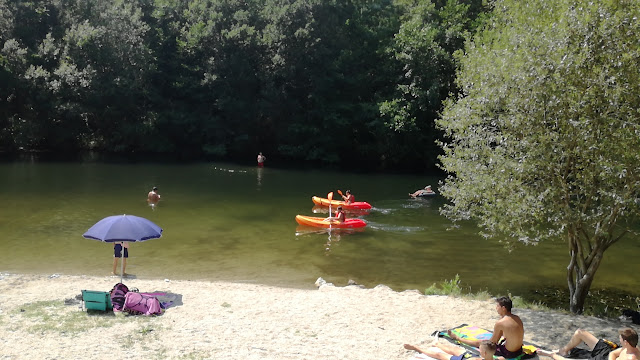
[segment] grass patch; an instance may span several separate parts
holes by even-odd
[[[184,360],[199,360],[204,359],[211,358],[211,356],[203,352],[191,352],[193,353],[184,354],[180,355],[177,359]]]
[[[439,286],[435,283],[426,289],[425,290],[425,295],[439,295],[454,296],[458,296],[462,295],[462,289],[460,286],[460,278],[458,274],[456,274],[455,278],[451,280],[446,280],[442,282]]]
[[[162,354],[166,352],[166,349],[156,347],[152,349],[147,347],[146,343],[155,343],[159,342],[159,330],[163,329],[152,321],[152,317],[125,316],[127,321],[136,321],[138,324],[138,330],[125,336],[121,346],[124,350],[132,348],[136,344],[141,344],[142,349],[146,351],[154,350],[158,354]]]
[[[457,297],[473,300],[488,300],[494,298],[496,298],[487,291],[473,292],[470,289],[466,290],[461,287],[461,281],[459,275],[457,274],[453,280],[445,280],[439,284],[434,283],[424,291],[425,295],[441,295]],[[536,310],[549,310],[549,307],[538,301],[528,301],[519,296],[513,296],[510,294],[508,295],[512,300],[514,308],[518,308]]]
[[[112,327],[115,323],[113,313],[101,313],[94,316],[88,316],[86,312],[80,311],[74,306],[68,306],[58,299],[53,301],[41,301],[24,304],[14,311],[21,325],[33,332],[53,332],[63,334],[74,334],[82,332],[92,328],[101,327]]]
[[[133,335],[124,337],[134,342],[149,336],[156,336],[154,330],[159,329],[153,317],[117,315],[110,311],[104,312],[90,310],[82,311],[76,306],[69,306],[60,300],[42,301],[24,304],[13,311],[12,327],[21,328],[29,332],[42,333],[57,333],[61,335],[72,335],[98,328],[109,328],[124,323],[136,322],[138,330]]]
[[[510,293],[509,296],[511,298],[512,302],[514,308],[520,308],[529,309],[533,310],[540,311],[550,310],[550,308],[544,304],[538,301],[530,301],[526,300],[519,296],[512,296]]]

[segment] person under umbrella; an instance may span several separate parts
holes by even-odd
[[[149,220],[141,217],[123,214],[125,215],[116,215],[107,217],[99,221],[83,234],[83,238],[98,240],[103,242],[120,243],[122,247],[119,253],[116,251],[117,244],[114,248],[114,256],[118,255],[122,257],[121,268],[121,283],[124,274],[125,256],[128,256],[127,247],[122,245],[122,243],[131,242],[139,242],[151,239],[160,238],[162,235],[163,229]],[[113,263],[117,265],[117,256]],[[126,251],[121,251],[123,247]],[[115,267],[113,272],[115,273]]]
[[[116,276],[116,270],[118,263],[118,259],[122,257],[121,275],[126,277],[128,275],[126,272],[126,266],[127,258],[129,257],[128,250],[129,247],[128,242],[121,242],[117,243],[114,243],[114,251],[113,268],[111,274]],[[121,252],[124,250],[124,253]]]

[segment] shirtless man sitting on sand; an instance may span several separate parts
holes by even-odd
[[[496,355],[501,356],[508,359],[515,358],[522,354],[522,350],[524,334],[524,330],[522,321],[518,316],[511,313],[512,305],[511,299],[507,297],[501,297],[496,299],[496,310],[502,318],[494,324],[493,335],[489,341],[497,344]],[[453,339],[458,341],[475,347],[479,347],[481,340],[472,340],[459,337],[450,331],[448,331],[448,335]],[[505,340],[500,342],[501,337]]]
[[[404,344],[405,349],[417,351],[430,357],[439,360],[493,360],[493,356],[496,350],[496,345],[487,340],[481,342],[479,347],[480,357],[475,356],[463,348],[451,344],[435,343],[428,348],[423,350],[409,344]]]
[[[581,329],[576,330],[568,343],[563,347],[556,351],[547,351],[538,349],[538,354],[550,357],[556,360],[566,360],[565,356],[569,354],[572,350],[582,343],[586,344],[591,353],[584,356],[596,360],[636,360],[640,359],[640,350],[638,347],[638,335],[636,331],[630,328],[624,328],[619,330],[619,336],[620,346],[607,340],[597,338],[589,332]]]

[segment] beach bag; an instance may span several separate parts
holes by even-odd
[[[111,301],[113,306],[113,311],[123,311],[124,309],[125,297],[129,290],[127,286],[122,283],[117,283],[110,292]]]
[[[128,292],[125,294],[124,309],[123,310],[135,315],[141,314],[144,315],[158,315],[162,313],[162,308],[159,301],[156,297],[142,294],[137,292]]]

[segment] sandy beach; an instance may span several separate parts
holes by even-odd
[[[443,296],[424,296],[418,291],[395,292],[383,285],[368,289],[352,286],[324,285],[315,290],[302,290],[246,283],[204,282],[163,279],[154,280],[125,279],[124,283],[143,292],[163,292],[174,300],[174,305],[168,308],[163,315],[150,317],[108,313],[87,313],[75,299],[82,289],[108,291],[119,281],[119,277],[0,274],[0,359],[316,359],[411,359],[416,353],[403,349],[404,342],[421,346],[430,342],[433,331],[447,329],[465,323],[491,329],[498,318],[493,301],[466,300]],[[601,319],[550,311],[540,312],[515,308],[512,312],[521,316],[525,325],[525,340],[547,349],[554,349],[564,344],[577,328],[591,330],[596,336],[617,339],[617,329],[631,324],[625,321]]]

